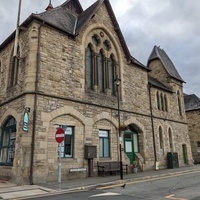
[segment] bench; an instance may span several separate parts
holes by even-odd
[[[103,177],[104,175],[105,177],[105,173],[108,172],[109,172],[111,176],[113,172],[116,174],[118,173],[116,172],[120,172],[120,161],[111,161],[103,162],[97,161],[98,172],[98,176],[100,176],[101,173]],[[124,165],[123,163],[122,168],[124,174],[124,171],[127,175],[128,173],[128,165]]]

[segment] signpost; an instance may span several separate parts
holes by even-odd
[[[61,143],[64,139],[65,133],[64,129],[60,128],[58,129],[57,130],[55,136],[55,138],[57,142],[58,144],[59,142],[59,156],[58,171],[58,180],[59,190],[61,190]]]

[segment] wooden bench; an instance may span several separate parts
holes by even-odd
[[[101,173],[103,177],[104,175],[105,177],[105,173],[108,172],[109,172],[111,176],[113,172],[116,174],[118,173],[116,172],[120,172],[120,161],[106,161],[108,162],[97,161],[98,172],[98,176],[100,176]],[[123,163],[122,168],[124,174],[124,171],[127,175],[128,173],[128,165],[124,165]]]

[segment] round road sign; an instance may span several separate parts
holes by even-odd
[[[64,140],[65,132],[64,134],[64,129],[60,128],[56,131],[55,138],[58,143],[60,143]]]

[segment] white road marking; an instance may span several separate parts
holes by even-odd
[[[107,196],[113,196],[122,195],[118,193],[107,192],[107,193],[100,194],[89,196],[90,197],[94,197]]]

